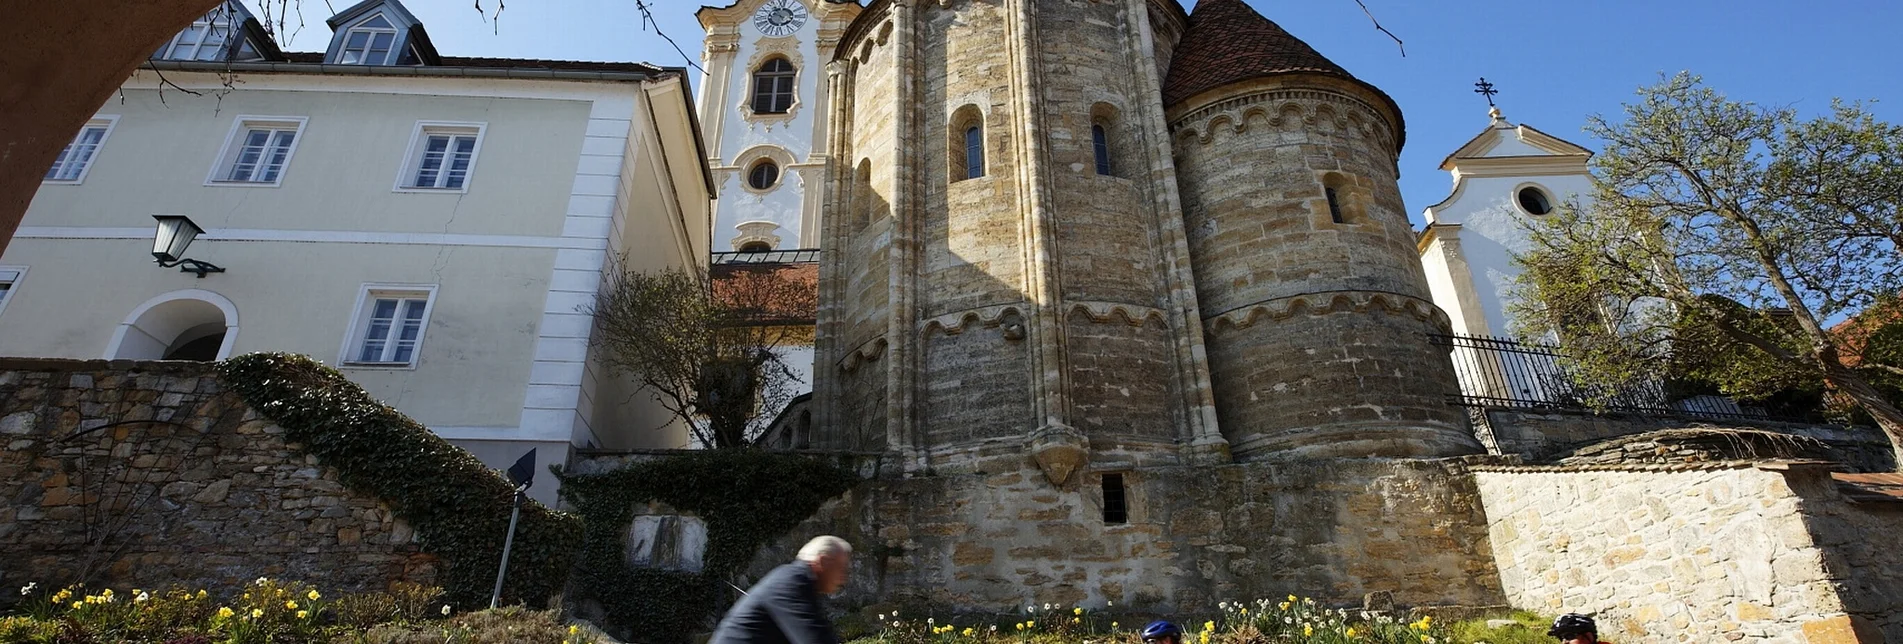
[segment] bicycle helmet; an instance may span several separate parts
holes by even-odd
[[[1183,632],[1180,627],[1169,621],[1156,621],[1144,628],[1141,635],[1143,641],[1148,642],[1169,639],[1181,641]]]
[[[1562,637],[1590,633],[1597,634],[1596,623],[1590,616],[1574,613],[1568,613],[1558,617],[1546,635],[1550,637]]]

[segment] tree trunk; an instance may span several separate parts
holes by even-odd
[[[1893,468],[1903,473],[1903,411],[1892,404],[1874,387],[1858,374],[1841,363],[1824,365],[1824,376],[1826,381],[1850,398],[1872,416],[1878,426],[1891,441],[1894,458]]]

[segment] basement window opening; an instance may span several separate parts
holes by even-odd
[[[1106,525],[1122,525],[1128,522],[1126,497],[1123,478],[1121,474],[1105,474],[1102,478],[1103,504],[1103,520]]]

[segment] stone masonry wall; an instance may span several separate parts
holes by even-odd
[[[33,581],[51,587],[73,582],[158,588],[174,583],[194,588],[235,588],[260,575],[305,580],[328,590],[381,589],[394,580],[430,581],[435,559],[417,551],[410,528],[377,501],[345,490],[334,473],[296,451],[282,439],[284,430],[263,419],[222,386],[206,363],[0,359],[0,500],[0,585],[13,588]]]
[[[1103,516],[1102,471],[1072,477],[1073,484],[1054,489],[1033,465],[1005,472],[870,481],[830,503],[754,561],[754,576],[792,558],[800,544],[819,534],[843,535],[860,551],[842,606],[912,599],[949,607],[1004,611],[1039,601],[1101,606],[1108,601],[1140,611],[1212,611],[1218,602],[1302,594],[1333,604],[1359,604],[1366,592],[1389,590],[1401,605],[1496,605],[1504,603],[1487,544],[1486,521],[1470,478],[1458,473],[1457,461],[1342,460],[1295,463],[1251,463],[1212,467],[1156,467],[1121,471],[1128,496],[1128,523],[1107,525]]]
[[[1589,445],[1615,438],[1659,430],[1707,424],[1729,427],[1751,428],[1812,438],[1825,442],[1845,464],[1862,471],[1894,471],[1894,457],[1887,438],[1875,428],[1749,420],[1717,421],[1687,417],[1674,418],[1656,415],[1619,414],[1595,414],[1581,410],[1532,410],[1486,407],[1476,423],[1477,432],[1490,437],[1490,449],[1496,453],[1520,455],[1530,461],[1544,462]]]
[[[1903,502],[1871,503],[1853,503],[1846,500],[1839,487],[1827,473],[1817,470],[1801,470],[1787,474],[1787,483],[1804,501],[1800,506],[1814,542],[1824,554],[1824,563],[1831,582],[1839,589],[1846,609],[1868,642],[1903,642],[1903,548],[1898,548],[1894,536],[1903,531]],[[1881,634],[1881,638],[1870,637],[1872,631]]]
[[[1821,546],[1857,533],[1862,540],[1895,533],[1903,524],[1854,513],[1835,514],[1845,526],[1830,531],[1841,536],[1816,540],[1808,521],[1818,510],[1792,487],[1785,473],[1736,462],[1700,465],[1604,467],[1477,467],[1475,477],[1490,523],[1491,539],[1505,593],[1514,606],[1549,613],[1597,613],[1603,639],[1625,643],[1744,641],[1773,643],[1880,642],[1871,632],[1856,640],[1840,587],[1841,578],[1860,578],[1864,573],[1830,572],[1825,565],[1834,555]],[[1867,550],[1858,556],[1889,559],[1881,566],[1895,566],[1896,554],[1875,555]],[[1870,524],[1863,533],[1840,532],[1857,524]],[[1842,505],[1841,501],[1822,499],[1818,503]],[[1884,574],[1894,583],[1896,567]]]

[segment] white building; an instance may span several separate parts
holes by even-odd
[[[1452,173],[1453,190],[1445,200],[1424,210],[1427,225],[1418,246],[1434,302],[1450,315],[1454,335],[1480,338],[1456,341],[1454,356],[1465,395],[1494,399],[1517,400],[1551,397],[1560,380],[1550,357],[1495,350],[1509,347],[1487,338],[1511,339],[1514,329],[1509,308],[1519,271],[1513,256],[1531,249],[1525,226],[1531,219],[1550,215],[1563,204],[1576,201],[1583,207],[1591,201],[1592,180],[1588,167],[1591,151],[1528,126],[1512,124],[1495,108],[1488,127],[1445,159],[1439,168]]]
[[[54,165],[0,262],[0,355],[93,359],[218,359],[259,350],[304,353],[333,364],[369,392],[499,468],[537,446],[541,466],[565,462],[573,448],[686,447],[687,432],[657,405],[599,367],[590,349],[591,306],[605,268],[620,256],[635,270],[706,265],[713,184],[684,72],[641,64],[458,58],[435,53],[420,22],[395,0],[367,0],[328,20],[336,34],[323,54],[280,54],[241,5],[230,4],[185,31],[123,85]],[[184,215],[206,231],[186,254],[225,270],[202,275],[153,266],[154,215]],[[544,475],[532,493],[552,502],[555,483]]]
[[[826,127],[829,102],[826,70],[840,35],[862,8],[852,0],[738,0],[726,8],[702,7],[696,15],[706,32],[702,60],[707,73],[699,97],[710,163],[721,196],[714,219],[714,251],[751,251],[817,248],[828,142]]]

